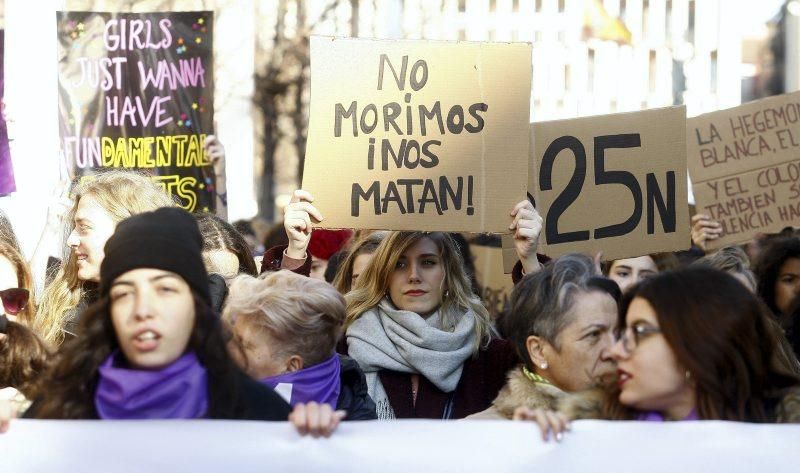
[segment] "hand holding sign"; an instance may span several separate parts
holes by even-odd
[[[293,194],[290,202],[285,209],[284,218],[284,227],[289,240],[289,244],[285,254],[292,259],[306,259],[306,250],[309,244],[314,222],[318,223],[323,220],[322,214],[311,204],[315,199],[309,192],[302,190],[296,190]]]
[[[708,113],[687,120],[688,148],[688,162],[697,209],[719,223],[718,238],[706,240],[707,247],[717,248],[727,245],[744,243],[763,233],[777,232],[787,226],[798,225],[800,220],[800,161],[797,154],[800,149],[800,91],[789,94],[767,98],[729,109]]]
[[[697,246],[705,251],[707,242],[719,238],[722,234],[722,229],[719,223],[706,214],[697,214],[691,217],[692,226],[691,233],[693,243]]]
[[[514,231],[514,244],[517,255],[523,267],[525,274],[530,274],[538,270],[540,267],[537,256],[537,249],[539,237],[542,229],[543,220],[530,201],[526,199],[520,202],[515,206],[510,214],[513,220],[508,230]]]

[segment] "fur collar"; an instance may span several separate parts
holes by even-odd
[[[514,411],[517,407],[524,406],[534,409],[541,408],[555,410],[560,399],[565,396],[564,392],[552,385],[532,382],[524,375],[521,368],[514,369],[509,372],[507,382],[493,402],[494,407],[504,418],[511,419]]]

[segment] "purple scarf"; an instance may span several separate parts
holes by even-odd
[[[663,422],[665,421],[664,417],[661,413],[654,411],[651,411],[642,413],[638,416],[637,420],[644,421],[648,421]],[[693,409],[686,417],[680,420],[686,421],[695,420],[700,420],[695,409]]]
[[[119,351],[114,351],[99,368],[99,381],[95,394],[95,404],[99,418],[110,420],[137,419],[191,419],[203,417],[207,413],[208,405],[208,390],[207,373],[193,352],[188,352],[171,364],[159,370],[141,370],[126,368],[124,358]]]
[[[298,403],[315,402],[328,404],[335,410],[341,388],[340,374],[341,368],[338,354],[334,354],[330,359],[318,364],[298,371],[286,373],[276,376],[265,378],[261,382],[273,389],[285,399],[292,407]]]

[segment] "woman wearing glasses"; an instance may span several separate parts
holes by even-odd
[[[723,420],[753,422],[800,422],[800,379],[787,371],[777,360],[778,335],[768,324],[769,313],[753,294],[742,289],[740,282],[730,275],[709,268],[694,267],[662,274],[635,287],[625,296],[620,308],[621,335],[610,351],[618,366],[617,382],[601,393],[588,393],[565,399],[558,412],[520,408],[514,418],[536,420],[545,439],[551,429],[559,439],[569,420],[583,418],[642,420]]]

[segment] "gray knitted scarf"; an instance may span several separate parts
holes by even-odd
[[[442,327],[439,310],[425,319],[413,312],[396,309],[385,297],[377,306],[361,315],[349,328],[346,333],[349,356],[355,359],[365,373],[369,393],[376,404],[379,419],[394,419],[394,413],[378,375],[378,370],[385,369],[424,376],[445,394],[454,391],[460,379],[464,361],[472,355],[475,338],[475,315],[470,309],[456,319],[455,326]]]

